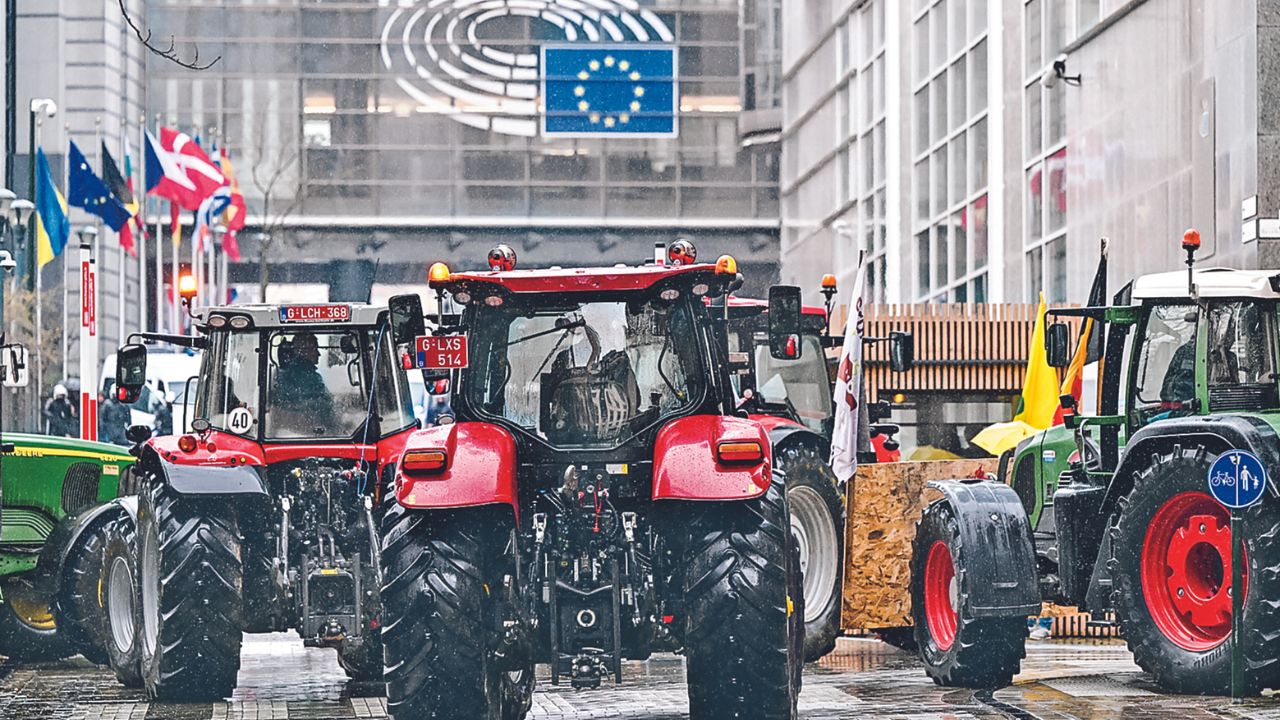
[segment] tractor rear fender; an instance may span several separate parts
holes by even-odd
[[[233,464],[230,458],[226,465],[209,463],[189,464],[172,461],[150,447],[144,450],[139,462],[144,472],[150,471],[161,481],[181,495],[232,495],[237,496],[252,495],[267,496],[268,492],[262,472],[262,466],[247,464]]]
[[[396,496],[402,506],[418,509],[437,509],[471,507],[497,504],[510,505],[518,515],[516,487],[516,441],[509,431],[494,424],[479,422],[462,422],[422,429],[411,434],[405,444],[397,474]],[[415,458],[431,452],[444,452],[444,467],[437,469],[417,470]]]
[[[41,549],[35,570],[27,577],[41,597],[54,598],[60,594],[62,587],[62,570],[72,552],[79,547],[87,533],[93,531],[122,516],[136,517],[137,509],[136,497],[130,496],[93,506],[76,515],[64,519],[56,524]]]
[[[769,437],[759,423],[744,418],[715,415],[693,415],[669,421],[658,433],[654,448],[652,499],[657,500],[742,500],[763,496],[769,488],[772,463],[772,452]],[[757,459],[722,460],[722,449],[747,446],[757,445],[760,451]]]
[[[1041,598],[1036,569],[1036,557],[1029,522],[1022,504],[1013,489],[999,482],[943,480],[930,482],[928,486],[941,492],[955,514],[966,572],[982,581],[971,584],[967,612],[972,617],[1002,617],[1034,615],[1041,609]]]
[[[830,452],[830,441],[805,426],[790,424],[780,424],[768,430],[768,438],[776,456],[778,449],[793,444],[800,444],[810,446],[817,451],[822,458],[827,459]]]
[[[1269,489],[1271,498],[1280,498],[1274,478],[1275,473],[1280,473],[1280,442],[1275,429],[1260,418],[1246,415],[1209,415],[1161,420],[1140,429],[1127,442],[1119,465],[1106,492],[1101,509],[1103,517],[1110,517],[1115,511],[1118,501],[1129,493],[1133,486],[1135,474],[1150,465],[1152,455],[1170,452],[1175,444],[1189,449],[1203,445],[1209,452],[1218,453],[1231,449],[1247,450],[1257,456],[1273,477]]]

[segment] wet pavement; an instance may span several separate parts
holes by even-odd
[[[1280,719],[1280,697],[1265,697],[1234,706],[1226,699],[1166,695],[1152,685],[1120,642],[1053,641],[1028,644],[1028,657],[1013,686],[993,693],[939,688],[925,678],[913,656],[874,640],[845,638],[833,654],[807,669],[800,707],[804,720],[888,717],[914,720],[984,718],[1027,720],[1117,718],[1239,718]],[[147,703],[141,692],[120,687],[110,672],[81,660],[39,665],[0,664],[0,720],[326,720],[387,717],[379,685],[350,683],[338,667],[332,650],[304,649],[294,635],[247,636],[238,688],[230,702],[178,705]],[[687,699],[683,684],[683,666],[680,657],[662,655],[649,662],[627,664],[625,685],[583,693],[541,682],[530,718],[549,720],[592,718],[671,720],[686,717]]]

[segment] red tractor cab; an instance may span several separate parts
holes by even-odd
[[[143,683],[151,696],[172,701],[228,697],[235,685],[242,632],[297,631],[308,646],[336,647],[341,665],[355,678],[379,679],[383,670],[379,628],[381,579],[374,515],[382,488],[389,486],[404,443],[416,426],[407,380],[392,346],[387,309],[360,304],[328,304],[214,307],[193,315],[198,336],[146,336],[204,349],[204,361],[193,393],[192,433],[152,438],[141,426],[130,430],[138,460],[134,481],[139,498],[135,536],[121,542],[132,549],[132,578],[107,577],[107,620],[112,626],[112,660],[122,680]],[[127,402],[145,377],[145,349],[135,344],[122,347],[117,358],[120,393]],[[117,579],[137,586],[135,592],[113,586]]]
[[[424,368],[428,378],[449,377],[456,422],[416,432],[408,441],[395,483],[399,505],[383,521],[384,621],[389,710],[399,720],[426,716],[433,708],[449,707],[456,718],[523,717],[530,706],[535,663],[550,664],[552,682],[592,689],[608,676],[620,683],[623,659],[646,659],[654,650],[678,649],[687,655],[691,718],[793,718],[800,677],[799,564],[788,528],[785,487],[775,473],[766,428],[739,411],[728,371],[723,299],[741,283],[733,257],[702,265],[688,242],[679,263],[630,267],[519,270],[509,249],[489,254],[492,271],[454,273],[440,263],[430,270],[430,285],[462,310],[438,318],[439,330],[426,336],[413,326],[416,297],[391,299],[392,315],[407,321],[395,334],[409,364]]]

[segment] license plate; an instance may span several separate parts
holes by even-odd
[[[323,304],[321,305],[300,305],[282,306],[279,310],[281,323],[309,323],[348,322],[351,318],[351,306],[344,304]]]
[[[416,367],[422,369],[448,369],[465,368],[468,364],[468,352],[467,337],[463,335],[446,335],[444,336],[419,336],[415,340]]]

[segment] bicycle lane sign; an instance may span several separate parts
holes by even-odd
[[[1254,455],[1246,451],[1238,450],[1231,450],[1220,455],[1211,466],[1207,477],[1209,492],[1219,503],[1228,508],[1237,509],[1248,507],[1258,502],[1262,497],[1268,482],[1267,473],[1261,461]]]

